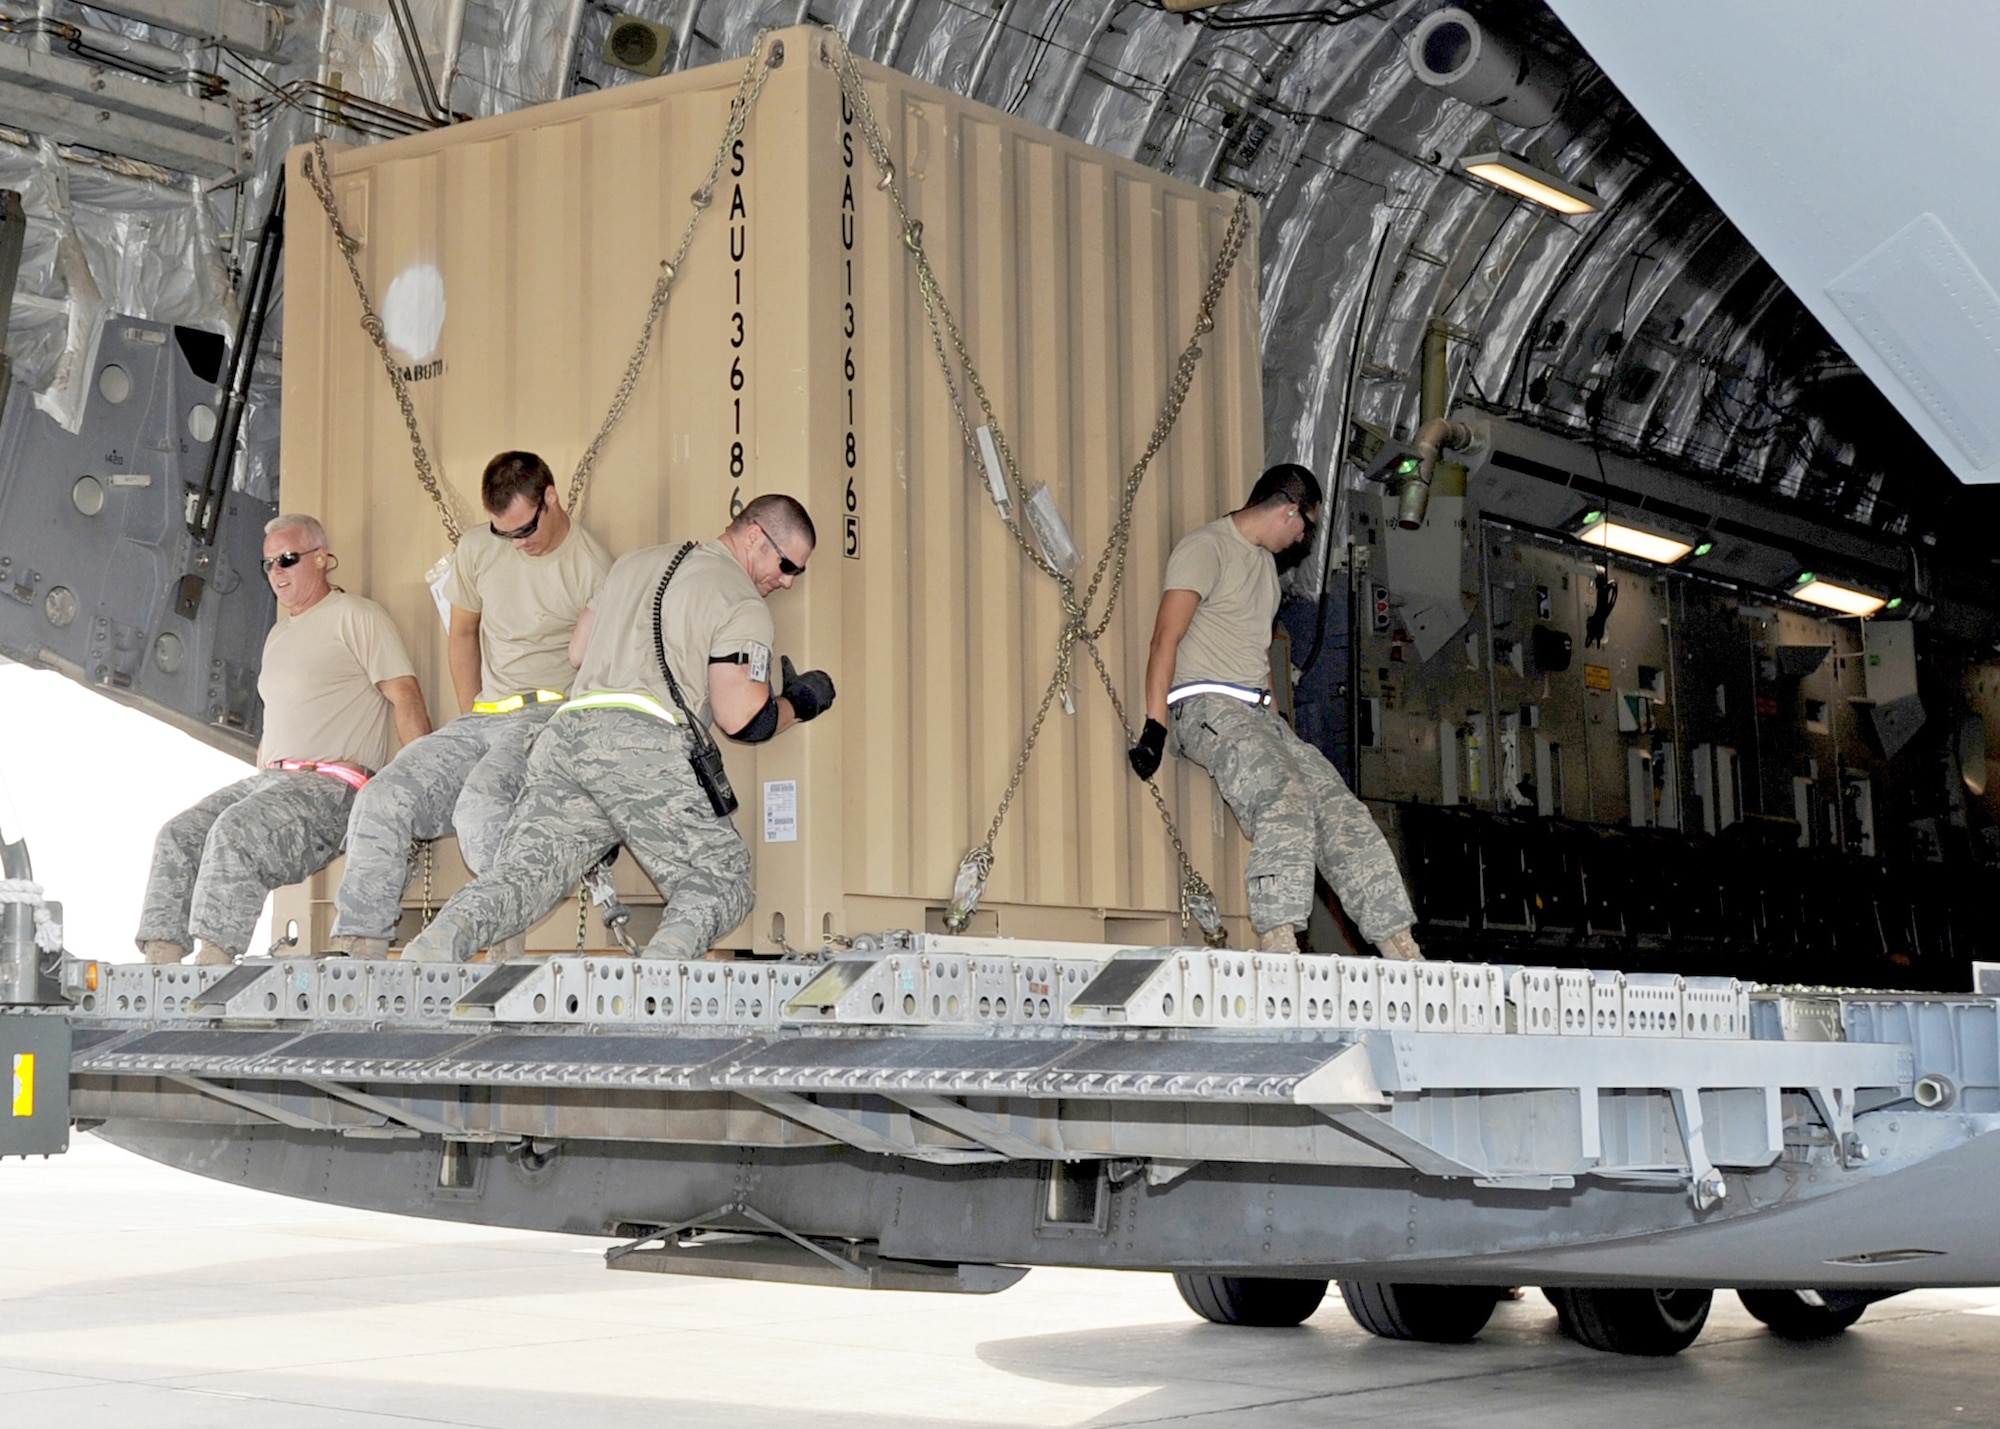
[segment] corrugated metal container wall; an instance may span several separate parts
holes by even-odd
[[[629,410],[602,452],[582,519],[615,552],[719,531],[736,500],[780,490],[804,499],[821,531],[818,552],[796,589],[772,596],[781,650],[835,675],[841,698],[827,718],[760,747],[724,744],[756,865],[758,907],[727,945],[775,950],[774,913],[793,942],[887,926],[936,926],[961,854],[983,838],[1053,665],[1062,615],[1057,589],[1013,544],[964,451],[904,242],[817,30],[792,30],[687,260]],[[408,352],[405,372],[429,449],[465,525],[480,520],[476,481],[488,457],[510,446],[540,451],[565,485],[630,360],[658,264],[672,250],[719,138],[742,65],[735,63],[333,156],[334,191],[374,301],[436,269],[446,311],[434,352]],[[870,103],[884,125],[925,244],[1028,482],[1047,481],[1090,564],[1111,534],[1123,476],[1148,440],[1227,223],[1231,202],[887,71],[864,65]],[[350,587],[384,602],[411,641],[436,716],[452,711],[442,628],[422,578],[447,542],[413,471],[406,431],[346,273],[294,155],[287,249],[283,505],[324,516]],[[1123,763],[1124,734],[1081,656],[1074,716],[1052,714],[1006,826],[976,931],[1125,941],[1177,937],[1178,868],[1156,812]],[[1230,279],[1185,410],[1139,501],[1122,603],[1103,647],[1135,718],[1152,615],[1171,541],[1237,503],[1262,463],[1255,233]],[[1193,857],[1233,917],[1242,914],[1242,841],[1201,772],[1173,761],[1168,791]],[[767,785],[797,781],[797,839],[767,840]],[[569,946],[575,923],[560,910],[532,943]],[[337,866],[309,889],[319,934]]]

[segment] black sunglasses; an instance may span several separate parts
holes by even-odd
[[[497,538],[517,542],[532,538],[538,529],[541,516],[545,508],[538,507],[535,517],[525,525],[515,530],[503,531],[496,525],[489,522],[489,531]]]
[[[285,569],[292,569],[302,560],[304,555],[323,548],[314,547],[300,552],[284,552],[274,557],[263,558],[261,562],[262,570],[267,576],[274,567]]]
[[[788,577],[798,577],[804,573],[806,567],[794,563],[785,554],[783,550],[760,523],[753,522],[764,536],[778,556],[780,573]]]

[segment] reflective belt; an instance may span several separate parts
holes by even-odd
[[[1166,703],[1170,706],[1197,695],[1217,694],[1249,704],[1267,706],[1273,702],[1273,694],[1267,690],[1216,681],[1196,681],[1174,687],[1169,691]]]
[[[473,712],[479,714],[499,714],[512,713],[525,707],[531,699],[536,705],[562,701],[566,698],[562,692],[543,689],[538,689],[530,695],[518,693],[496,701],[475,702]]]
[[[267,769],[289,772],[309,772],[323,774],[340,781],[358,791],[370,780],[371,774],[357,766],[337,762],[281,759],[272,761],[266,765]]]
[[[645,714],[677,726],[684,723],[680,715],[652,697],[643,694],[616,692],[591,692],[569,698],[557,713],[598,709],[617,709]]]

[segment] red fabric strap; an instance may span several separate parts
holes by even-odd
[[[330,761],[290,760],[274,760],[266,768],[289,772],[311,772],[323,774],[341,781],[358,791],[370,780],[370,774],[356,766]]]

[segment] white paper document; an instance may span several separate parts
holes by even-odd
[[[795,780],[767,781],[764,785],[764,841],[770,843],[798,841],[798,786]]]

